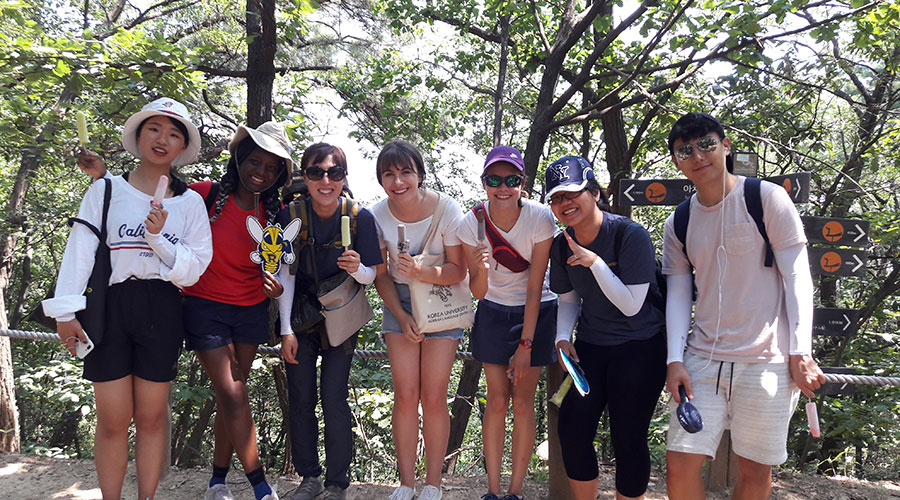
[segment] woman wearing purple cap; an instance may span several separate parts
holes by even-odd
[[[470,276],[469,287],[479,301],[474,325],[470,334],[470,346],[475,358],[483,362],[488,387],[486,408],[483,423],[483,444],[489,491],[481,497],[485,500],[522,500],[523,482],[533,450],[536,432],[534,398],[542,367],[555,362],[554,336],[556,328],[556,296],[550,291],[547,273],[549,254],[556,227],[551,211],[547,207],[523,197],[524,165],[520,151],[508,146],[497,146],[488,153],[481,178],[488,200],[473,208],[463,219],[458,234],[466,254]],[[500,472],[505,440],[505,422],[511,396],[513,401],[512,474],[505,495],[501,496]]]
[[[560,406],[558,429],[564,465],[576,500],[593,499],[597,496],[598,466],[593,443],[602,412],[608,408],[611,437],[616,461],[616,499],[642,498],[649,480],[650,462],[647,436],[650,420],[666,377],[666,342],[664,328],[663,298],[657,286],[655,254],[649,235],[643,227],[627,218],[604,210],[608,203],[587,161],[580,157],[568,156],[553,162],[546,171],[547,197],[555,217],[568,228],[555,238],[550,253],[550,288],[559,295],[556,347],[581,365],[591,390],[584,396],[570,390]],[[570,342],[577,322],[576,342]]]
[[[78,220],[70,233],[53,298],[43,301],[44,313],[56,319],[59,337],[70,351],[90,337],[95,346],[84,359],[84,377],[93,383],[98,418],[93,447],[98,480],[103,498],[120,498],[129,454],[129,426],[134,421],[138,498],[147,500],[155,496],[166,453],[168,427],[166,421],[169,394],[184,336],[180,288],[194,284],[209,264],[212,254],[211,236],[202,198],[182,181],[170,175],[173,166],[192,163],[200,147],[200,135],[183,104],[164,97],[146,105],[126,121],[122,138],[123,147],[141,161],[128,176],[115,176],[93,185],[82,200]],[[85,332],[75,313],[87,307],[84,292],[94,265],[104,218],[111,267],[103,331]],[[162,175],[172,178],[160,204],[152,204]],[[104,217],[105,194],[109,194],[107,216]],[[95,234],[87,224],[99,230]]]

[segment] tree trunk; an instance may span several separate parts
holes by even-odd
[[[271,119],[272,115],[272,98],[275,73],[274,59],[276,50],[275,0],[247,0],[247,34],[250,41],[248,48],[247,79],[247,122],[249,126],[254,128]]]
[[[25,302],[27,294],[31,281],[31,277],[33,254],[33,250],[31,244],[31,238],[26,229],[25,231],[24,252],[24,256],[19,267],[21,268],[21,274],[17,280],[19,285],[16,295],[15,300],[11,305],[9,324],[11,329],[18,329],[24,315]]]
[[[501,43],[497,85],[494,97],[493,141],[494,148],[502,143],[502,129],[503,103],[505,83],[508,65],[509,20],[510,15],[502,15],[499,20],[501,32]]]
[[[610,177],[609,195],[615,193],[619,180],[630,178],[632,170],[631,159],[628,153],[628,141],[626,135],[623,114],[620,107],[615,110],[602,115],[600,119],[602,125],[605,145],[607,167]],[[631,216],[631,206],[621,206],[617,197],[612,207],[614,212],[622,215]],[[608,107],[620,103],[622,99],[616,94],[614,94],[601,103],[601,107]]]
[[[209,398],[204,404],[199,414],[198,418],[192,431],[184,446],[176,460],[177,465],[181,467],[191,467],[198,464],[202,455],[201,448],[204,436],[210,427],[210,421],[216,406],[215,398]]]
[[[475,360],[465,360],[461,374],[456,396],[451,407],[451,415],[450,432],[447,449],[447,458],[444,463],[443,472],[454,473],[458,455],[458,451],[464,440],[465,433],[474,403],[473,397],[477,390],[482,368],[482,363]]]

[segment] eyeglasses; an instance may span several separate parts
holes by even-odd
[[[487,186],[493,188],[500,187],[502,183],[511,188],[520,186],[524,180],[522,176],[518,175],[511,175],[504,177],[497,175],[486,175],[481,177]]]
[[[334,166],[326,170],[316,166],[310,166],[305,169],[303,178],[315,181],[319,181],[326,175],[333,181],[341,181],[346,177],[347,171],[342,167],[338,166]]]
[[[561,203],[565,200],[572,200],[576,198],[581,195],[584,190],[582,190],[571,192],[563,192],[555,194],[548,198],[548,204],[552,205],[556,205]]]
[[[720,141],[718,138],[711,136],[706,136],[696,140],[696,148],[703,153],[710,153],[716,150],[716,148]],[[694,154],[694,144],[683,144],[674,151],[674,156],[680,161],[688,161]]]

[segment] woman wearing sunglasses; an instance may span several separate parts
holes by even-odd
[[[441,474],[449,436],[450,420],[447,402],[447,392],[450,374],[458,344],[463,335],[462,329],[423,333],[419,332],[411,313],[409,283],[414,280],[443,285],[458,284],[466,275],[463,252],[456,233],[462,213],[458,204],[450,200],[437,224],[437,229],[427,251],[431,254],[446,254],[445,264],[433,267],[422,267],[411,256],[423,252],[427,232],[442,195],[423,187],[425,175],[424,161],[418,150],[408,142],[396,140],[387,144],[379,154],[376,165],[378,180],[389,197],[373,207],[384,257],[389,265],[379,269],[375,283],[384,303],[382,326],[383,338],[387,346],[394,388],[394,409],[392,417],[392,427],[401,485],[390,495],[390,500],[411,500],[415,494],[415,470],[418,435],[418,406],[421,401],[426,463],[425,485],[418,500],[437,500],[441,498]],[[398,241],[398,227],[402,223],[405,227],[405,241]]]
[[[488,492],[482,496],[483,500],[522,500],[523,482],[533,450],[536,432],[534,398],[542,367],[555,362],[556,296],[550,291],[547,276],[549,253],[556,227],[551,211],[545,206],[522,197],[522,187],[525,179],[523,159],[519,151],[510,146],[497,146],[487,154],[481,179],[488,199],[465,215],[459,231],[470,274],[469,286],[474,296],[479,299],[475,322],[470,335],[470,346],[475,358],[483,363],[487,384],[487,402],[483,423],[483,445],[488,481]],[[513,401],[512,472],[506,494],[501,496],[500,474],[505,440],[505,423],[511,396]],[[483,240],[478,223],[483,217],[485,229]]]
[[[290,266],[284,265],[278,273],[286,291],[279,300],[282,339],[281,350],[286,363],[290,408],[291,450],[295,471],[303,477],[302,484],[292,493],[291,500],[312,500],[325,492],[321,500],[343,500],[350,482],[349,470],[353,452],[352,417],[348,402],[348,383],[351,364],[359,333],[352,333],[341,345],[331,346],[323,321],[307,331],[295,334],[291,327],[291,315],[295,292],[300,293],[309,282],[322,283],[339,275],[350,275],[358,284],[367,285],[374,280],[377,268],[384,267],[372,212],[359,207],[351,250],[341,246],[341,197],[351,197],[346,181],[347,161],[341,148],[324,143],[317,143],[307,148],[301,160],[301,174],[309,193],[294,203],[306,203],[309,226],[308,230],[313,242],[302,247],[295,257],[299,262],[297,275],[290,274]],[[320,391],[325,435],[325,480],[321,478],[323,471],[318,454],[319,425],[316,410]],[[290,208],[284,208],[277,218],[283,228],[291,221]],[[321,356],[320,374],[317,393],[317,359]]]
[[[647,438],[649,423],[666,377],[666,343],[660,293],[657,286],[654,248],[646,229],[629,219],[603,210],[607,202],[588,162],[581,157],[569,156],[556,161],[547,168],[545,184],[549,203],[557,220],[569,227],[555,238],[550,253],[550,286],[559,296],[556,347],[581,365],[591,391],[583,397],[576,391],[569,391],[560,408],[558,430],[565,468],[575,500],[596,499],[599,470],[593,444],[601,414],[608,406],[611,437],[616,461],[616,499],[642,498],[649,480],[650,460]],[[576,343],[570,341],[577,322]]]

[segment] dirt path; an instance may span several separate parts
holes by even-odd
[[[101,498],[91,461],[55,459],[37,456],[0,453],[0,499],[36,500],[61,499],[96,500]],[[867,482],[844,478],[829,478],[780,472],[776,476],[773,498],[789,500],[813,499],[836,500],[877,500],[900,499],[900,482]],[[201,500],[208,479],[208,471],[197,469],[173,469],[161,483],[157,496],[157,500]],[[445,479],[443,486],[443,500],[477,500],[486,490],[486,478],[480,477],[452,477]],[[348,490],[348,499],[353,500],[387,499],[395,485],[353,483]],[[240,472],[232,471],[228,478],[228,483],[237,500],[253,500],[252,491]],[[614,471],[606,466],[601,472],[601,499],[614,499]],[[547,485],[530,479],[526,484],[525,496],[529,500],[549,499]],[[666,498],[664,479],[654,475],[646,499],[661,500]],[[131,499],[136,497],[133,464],[129,464],[125,485],[124,498]],[[288,493],[298,484],[298,477],[280,477],[277,482],[279,492]],[[710,495],[711,500],[728,498],[724,494]]]

